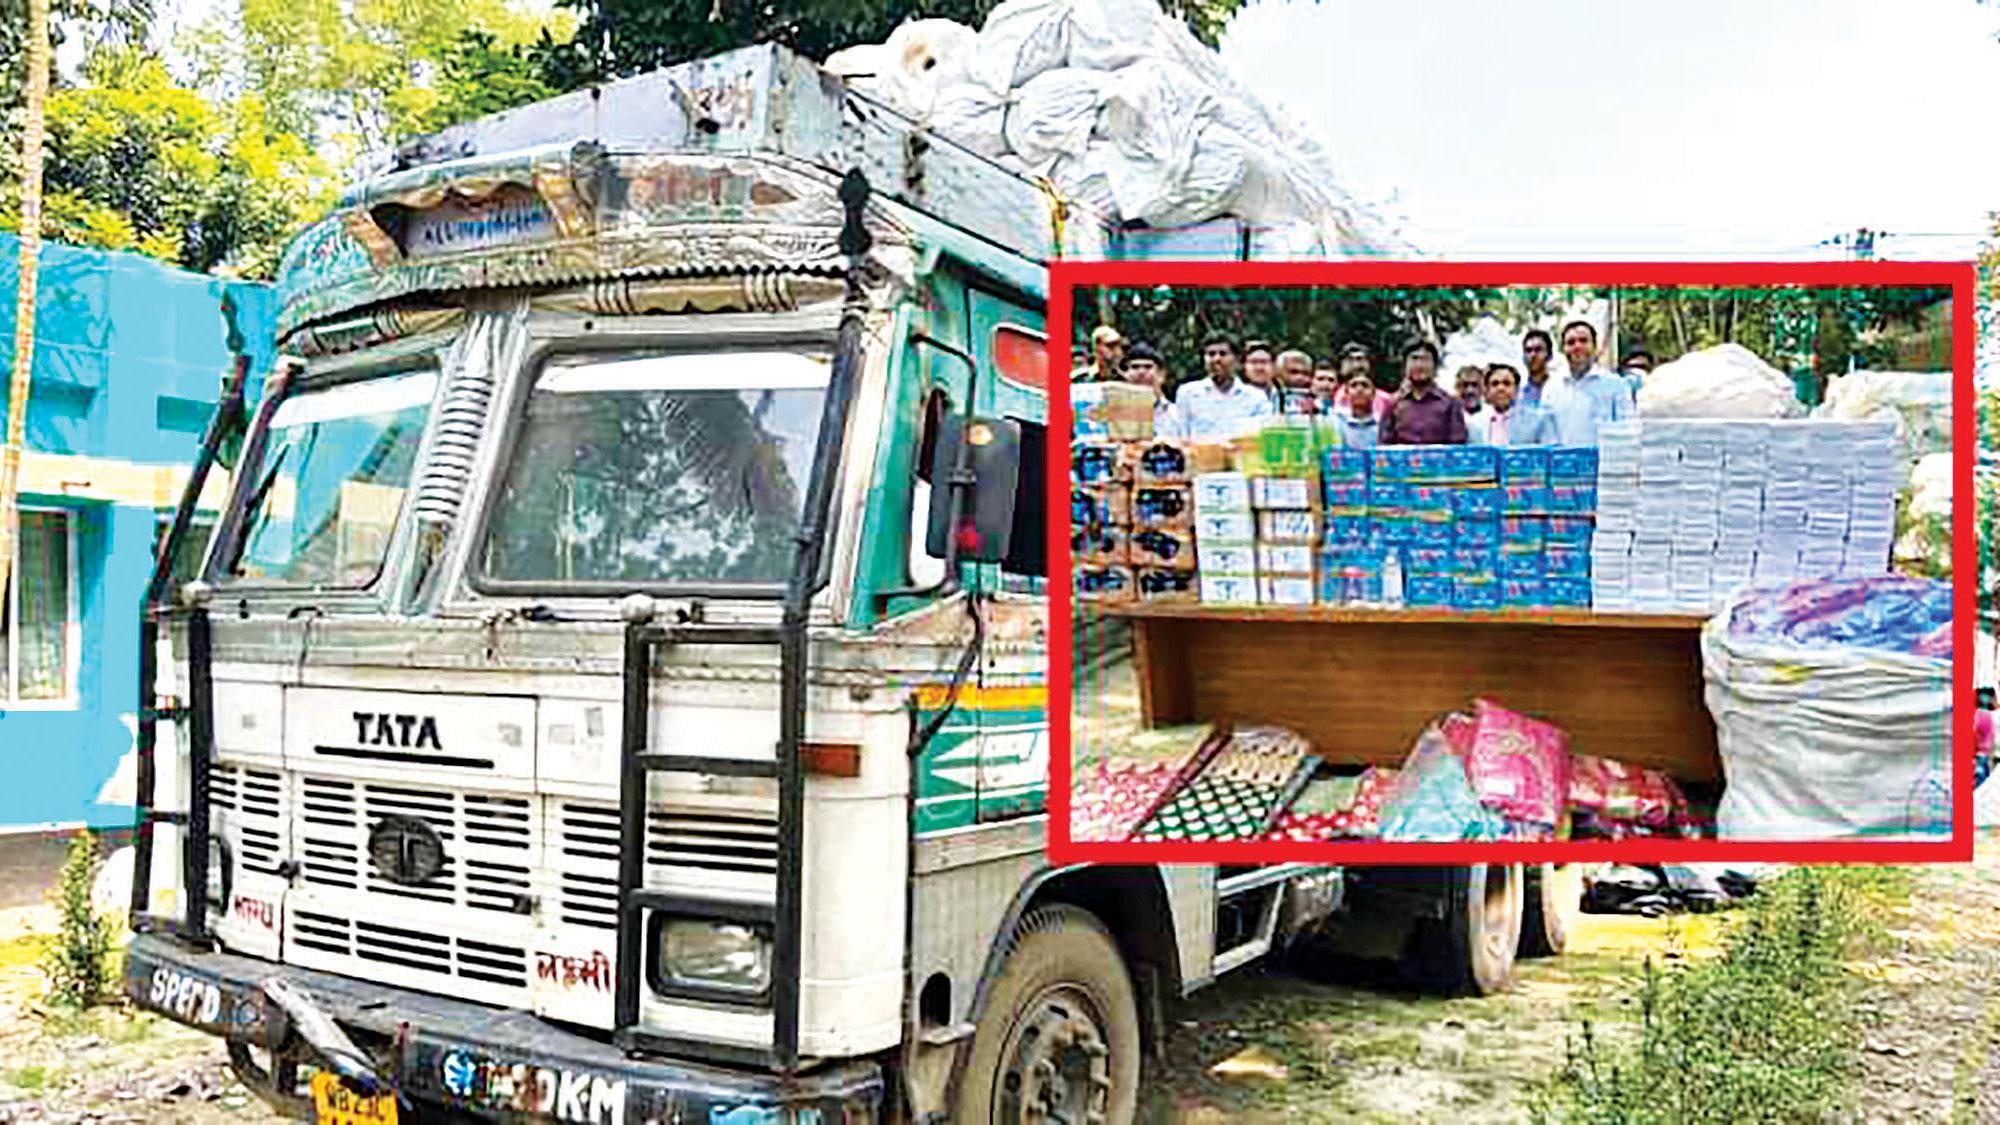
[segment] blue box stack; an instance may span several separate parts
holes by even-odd
[[[1588,448],[1453,446],[1405,446],[1370,450],[1332,449],[1323,454],[1321,484],[1326,520],[1319,560],[1318,598],[1325,603],[1380,600],[1383,565],[1392,551],[1402,565],[1406,605],[1478,611],[1588,606],[1592,523],[1595,506],[1596,451]]]

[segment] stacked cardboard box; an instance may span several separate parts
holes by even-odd
[[[1313,601],[1313,548],[1321,528],[1311,429],[1303,425],[1276,425],[1244,438],[1233,451],[1238,470],[1200,474],[1195,478],[1196,542],[1203,604],[1311,605]]]
[[[1226,451],[1170,441],[1079,441],[1071,444],[1072,554],[1077,598],[1095,601],[1194,601],[1197,595],[1193,481],[1203,465],[1221,463]]]

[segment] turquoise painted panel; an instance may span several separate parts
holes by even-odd
[[[36,357],[28,416],[28,444],[35,451],[154,464],[190,463],[231,361],[219,304],[225,291],[235,297],[253,372],[252,398],[275,355],[275,302],[268,286],[228,281],[180,271],[144,257],[46,244],[38,277]],[[97,804],[95,799],[133,743],[129,719],[136,706],[137,610],[151,568],[151,552],[159,513],[149,508],[28,495],[27,504],[65,506],[75,513],[79,657],[75,707],[54,711],[0,710],[0,772],[19,783],[0,787],[0,826],[84,821],[96,825],[129,824],[130,808]],[[14,288],[19,243],[12,236],[0,234],[0,293]],[[0,301],[0,365],[11,365],[14,304]]]

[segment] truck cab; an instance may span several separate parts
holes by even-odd
[[[225,1038],[237,1070],[270,1101],[323,1120],[527,1116],[567,1121],[1013,1119],[1076,1110],[1129,1121],[1163,1006],[1335,914],[1350,882],[1333,868],[1055,868],[1047,863],[1046,259],[1116,251],[1112,226],[902,119],[780,48],[752,48],[502,114],[413,144],[290,246],[280,271],[282,364],[243,415],[228,504],[195,582],[149,595],[141,673],[140,814],[127,988],[137,1002]],[[1511,963],[1521,913],[1519,873],[1494,869],[1497,930],[1446,896],[1379,891],[1413,918],[1457,918],[1461,966],[1487,934]],[[225,410],[207,438],[190,496],[231,436]]]

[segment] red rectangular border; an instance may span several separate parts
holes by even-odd
[[[1362,864],[1783,862],[1838,863],[1966,862],[1972,860],[1973,666],[1977,556],[1973,493],[1976,435],[1973,338],[1974,266],[1970,262],[1588,263],[1062,261],[1051,263],[1048,308],[1049,427],[1048,462],[1050,778],[1048,856],[1053,863]],[[1657,286],[1691,285],[1939,286],[1952,292],[1954,665],[1953,670],[1953,831],[1941,841],[1784,841],[1662,840],[1517,842],[1081,842],[1070,840],[1072,611],[1067,490],[1071,419],[1069,390],[1074,288],[1165,286],[1189,287],[1495,286],[1518,285]]]

